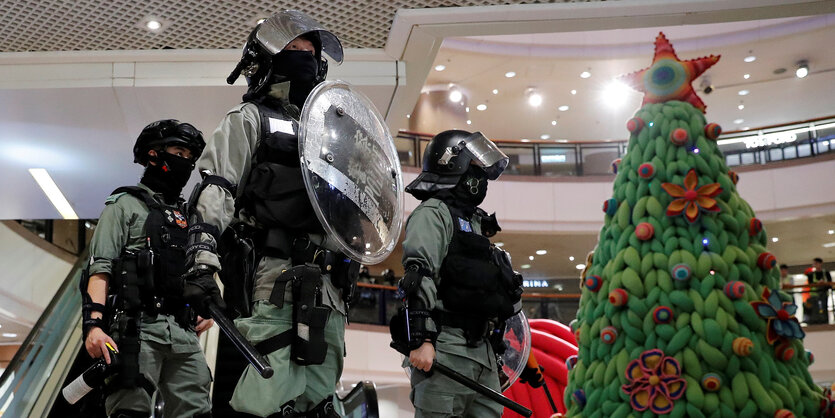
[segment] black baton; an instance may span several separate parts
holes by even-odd
[[[263,378],[267,379],[273,376],[274,371],[269,363],[263,355],[256,351],[254,347],[245,339],[232,322],[215,303],[209,303],[208,308],[213,318],[221,330],[232,342],[238,350]]]
[[[445,376],[463,385],[513,411],[525,417],[531,417],[532,411],[504,396],[500,393],[473,380],[437,362],[433,363],[431,370],[436,370]]]

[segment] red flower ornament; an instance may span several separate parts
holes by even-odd
[[[680,398],[684,393],[687,383],[681,376],[681,369],[679,363],[674,358],[665,356],[661,350],[654,349],[643,352],[639,357],[628,364],[625,373],[629,383],[622,386],[622,390],[630,397],[630,404],[635,411],[644,411],[648,409],[657,414],[667,414],[673,409],[673,401]]]
[[[667,209],[666,216],[676,216],[684,213],[685,217],[690,223],[694,223],[698,218],[700,211],[711,212],[719,212],[720,209],[714,197],[720,194],[722,190],[718,183],[713,183],[701,186],[697,190],[698,181],[698,177],[694,169],[690,169],[684,180],[684,187],[670,183],[663,183],[662,186],[670,195],[676,199],[671,202]]]

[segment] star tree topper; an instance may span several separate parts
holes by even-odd
[[[692,87],[692,82],[705,71],[717,62],[720,57],[712,55],[687,61],[682,61],[678,58],[672,45],[661,31],[655,41],[655,53],[652,65],[642,70],[619,77],[625,83],[637,91],[644,93],[642,106],[648,103],[659,103],[671,100],[678,100],[688,102],[704,113],[706,106],[698,96]]]

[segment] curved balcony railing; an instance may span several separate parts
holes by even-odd
[[[506,174],[554,177],[608,175],[612,174],[612,162],[626,153],[628,140],[611,140],[591,142],[577,142],[558,140],[500,140],[494,140],[510,159]],[[719,148],[725,153],[727,166],[752,165],[817,156],[835,150],[835,116],[749,130],[724,133],[718,141]],[[420,167],[424,149],[433,135],[404,131],[400,131],[394,140],[403,166]]]

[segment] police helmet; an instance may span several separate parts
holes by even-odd
[[[467,170],[470,164],[474,164],[483,168],[491,181],[498,178],[507,166],[509,159],[497,146],[480,132],[473,133],[461,130],[449,130],[440,133],[431,139],[424,152],[423,169],[416,179],[409,184],[405,190],[416,196],[454,187],[458,182],[460,178]]]
[[[325,79],[327,74],[327,61],[322,56],[322,51],[338,64],[342,63],[344,55],[341,43],[335,35],[305,13],[294,10],[285,10],[275,14],[262,22],[251,32],[243,48],[242,58],[227,79],[227,84],[233,84],[242,73],[247,78],[248,94],[256,94],[268,84],[272,75],[271,59],[288,45],[291,41],[300,36],[312,42],[315,48],[315,55],[319,66],[316,80],[317,84]]]
[[[148,165],[148,152],[153,149],[161,150],[169,146],[181,146],[190,150],[194,159],[198,158],[206,145],[201,132],[192,125],[188,123],[183,123],[175,119],[164,119],[152,123],[146,126],[141,132],[137,139],[133,149],[134,157],[134,162],[143,165]]]

